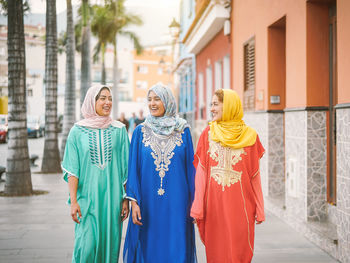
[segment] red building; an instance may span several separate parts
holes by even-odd
[[[197,140],[201,132],[211,118],[210,113],[210,109],[211,99],[216,89],[225,88],[231,88],[232,79],[231,78],[231,48],[230,23],[230,4],[224,4],[224,1],[196,0],[196,14],[194,19],[185,36],[182,40],[189,53],[195,54],[196,60],[196,78],[195,101],[195,140]]]

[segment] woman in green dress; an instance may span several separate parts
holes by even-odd
[[[84,118],[73,126],[68,136],[62,166],[65,181],[67,181],[69,186],[71,213],[72,218],[75,223],[75,242],[72,262],[92,263],[103,262],[118,262],[122,222],[127,218],[129,211],[129,204],[125,198],[125,184],[127,180],[127,174],[129,146],[129,140],[125,125],[117,121],[113,121],[110,116],[112,105],[112,98],[110,89],[105,86],[97,86],[89,88],[81,110]]]

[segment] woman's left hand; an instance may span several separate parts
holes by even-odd
[[[124,199],[122,203],[121,216],[121,221],[124,221],[126,218],[127,220],[127,218],[129,214],[129,200],[125,199]]]
[[[256,220],[256,224],[260,224],[264,221],[260,221]]]

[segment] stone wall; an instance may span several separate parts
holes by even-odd
[[[347,125],[348,130],[338,135],[347,134],[342,137],[348,141],[338,146],[338,159],[349,159],[337,168],[342,170],[344,175],[337,185],[338,191],[338,203],[343,210],[342,214],[338,213],[338,208],[327,203],[327,195],[326,191],[327,181],[327,120],[325,111],[288,111],[284,113],[271,113],[265,112],[247,113],[244,118],[246,123],[256,129],[265,148],[266,152],[260,163],[261,167],[261,175],[266,209],[280,217],[294,228],[334,257],[339,258],[339,248],[342,248],[342,261],[347,262],[344,258],[349,258],[350,222],[350,204],[349,200],[350,190],[349,158],[350,154],[350,124],[349,116],[343,117],[342,122],[338,122],[338,125]],[[335,244],[339,237],[339,245]],[[338,225],[338,232],[336,224],[341,221]]]
[[[337,216],[337,223],[339,251],[339,259],[343,262],[350,262],[350,108],[345,109],[339,109],[336,111],[337,121],[337,209],[338,211]]]

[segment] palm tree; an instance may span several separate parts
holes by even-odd
[[[23,0],[10,0],[7,7],[8,15],[8,81],[9,113],[9,136],[7,156],[7,173],[5,185],[5,194],[10,195],[30,195],[32,191],[31,173],[30,168],[28,149],[26,114],[26,77],[25,54],[25,45],[23,15]]]
[[[75,122],[75,81],[75,58],[74,60],[75,52],[75,39],[73,19],[72,10],[72,5],[71,0],[67,0],[67,29],[66,33],[67,37],[66,48],[66,76],[65,99],[64,107],[63,130],[63,135],[61,145],[61,158],[63,159],[64,152],[67,138],[69,132],[71,128]]]
[[[136,34],[126,29],[129,25],[142,25],[143,23],[139,17],[126,11],[125,4],[125,0],[105,0],[105,6],[95,6],[94,9],[95,10],[92,22],[92,33],[97,36],[99,40],[95,48],[94,59],[96,61],[100,52],[101,52],[102,62],[102,83],[105,83],[105,70],[104,61],[105,49],[108,43],[113,44],[114,54],[113,77],[113,87],[112,91],[114,99],[113,115],[116,119],[118,115],[118,86],[119,80],[118,71],[117,48],[117,39],[118,35],[122,35],[131,39],[138,54],[142,52],[142,47]]]
[[[92,10],[94,11],[91,23],[91,30],[94,36],[97,36],[98,42],[95,47],[94,57],[94,61],[97,61],[99,53],[101,53],[102,72],[101,83],[106,84],[105,60],[105,54],[107,45],[111,40],[113,28],[113,19],[108,5],[104,6],[95,5]]]
[[[126,36],[132,41],[136,50],[137,54],[139,54],[142,52],[143,48],[137,35],[133,32],[126,29],[129,25],[135,25],[142,26],[143,22],[140,17],[126,11],[125,4],[125,0],[106,0],[106,4],[108,4],[110,12],[112,13],[113,23],[112,40],[114,54],[113,75],[113,86],[112,93],[115,100],[113,110],[113,114],[114,118],[118,118],[118,97],[119,91],[118,93],[119,74],[118,70],[117,47],[117,43],[118,35]]]
[[[45,138],[43,158],[41,170],[45,173],[52,173],[61,172],[59,151],[58,144],[57,117],[57,45],[57,35],[56,12],[56,0],[46,0],[46,45],[45,68],[45,99],[46,103],[45,116]]]
[[[82,17],[81,40],[81,76],[80,99],[80,105],[82,105],[87,91],[91,84],[91,76],[90,78],[91,70],[90,47],[90,37],[91,33],[90,28],[90,8],[88,0],[82,0],[82,13],[81,17]]]

